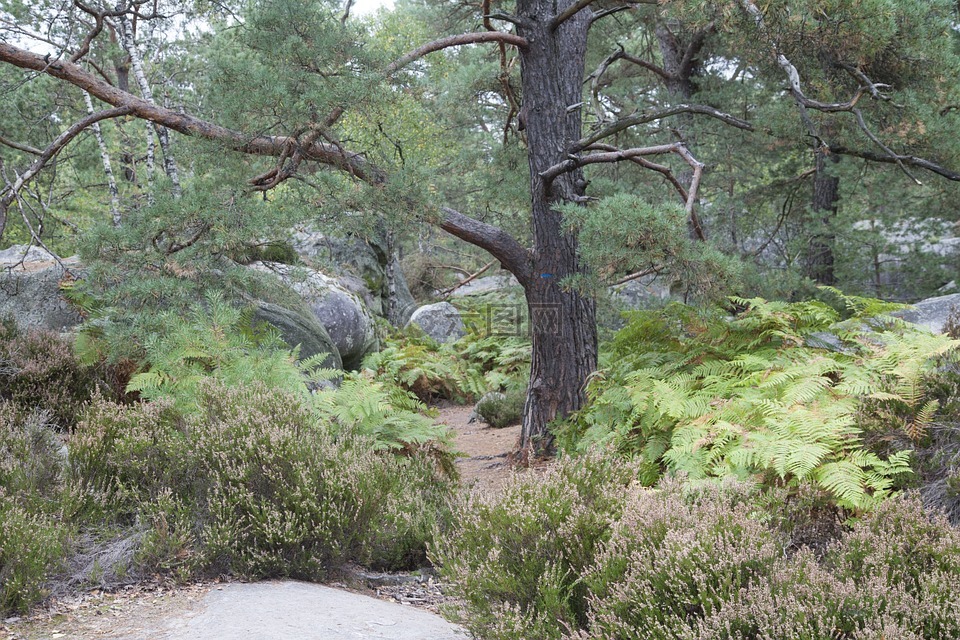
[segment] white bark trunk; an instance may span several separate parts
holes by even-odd
[[[155,148],[154,135],[154,127],[156,127],[147,121],[145,130],[146,134],[146,156],[145,165],[147,185],[147,202],[150,206],[155,203],[154,190]]]
[[[135,42],[131,22],[123,15],[118,18],[121,26],[120,33],[122,46],[130,57],[132,71],[140,89],[142,98],[151,104],[155,104],[152,91],[144,71],[142,60]],[[164,171],[172,183],[172,190],[174,197],[179,198],[182,192],[177,166],[171,151],[168,131],[164,126],[153,125],[164,157]],[[152,163],[151,150],[148,146],[148,172]],[[152,181],[148,177],[148,182]]]
[[[119,227],[121,223],[120,201],[119,192],[112,168],[109,152],[104,139],[99,123],[95,123],[91,126],[98,144],[105,174],[107,179],[111,202],[111,213],[114,226]],[[89,93],[84,90],[83,94],[86,107],[88,114],[93,115],[94,111],[91,97]]]

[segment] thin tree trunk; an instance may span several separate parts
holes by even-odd
[[[828,173],[828,163],[836,164],[840,157],[819,148],[816,152],[816,171],[814,181],[812,205],[813,218],[811,223],[815,226],[809,240],[807,259],[804,266],[805,275],[819,284],[832,286],[836,284],[834,268],[834,252],[835,236],[832,228],[838,210],[839,192],[839,177]]]
[[[540,177],[541,172],[566,158],[565,148],[581,137],[581,84],[583,80],[589,15],[583,10],[554,30],[550,28],[551,16],[561,8],[552,0],[518,0],[518,13],[525,21],[518,31],[531,44],[521,52],[521,70],[530,176],[533,245],[532,272],[521,277],[529,310],[532,351],[531,373],[521,435],[521,451],[524,456],[549,454],[552,450],[553,438],[548,429],[549,423],[580,408],[584,402],[583,383],[597,365],[596,309],[594,300],[562,287],[562,279],[582,272],[576,236],[564,232],[557,204],[581,201],[586,186],[581,170],[568,172],[547,186]]]
[[[96,123],[91,126],[98,144],[105,175],[106,175],[111,201],[111,213],[114,226],[119,227],[121,223],[120,201],[119,192],[112,168],[111,161],[108,149],[105,143],[99,123]],[[83,93],[85,104],[88,114],[94,114],[94,110],[92,100],[90,94],[85,91]]]
[[[155,153],[154,131],[155,126],[148,122],[145,125],[146,141],[146,150],[145,169],[147,185],[147,201],[149,205],[155,204],[154,189]]]
[[[135,42],[131,23],[125,15],[119,17],[121,28],[121,44],[129,56],[132,70],[141,92],[142,99],[150,103],[155,104],[153,93],[145,74],[140,54]],[[177,166],[170,147],[169,134],[165,127],[158,125],[153,125],[164,157],[164,170],[172,184],[172,192],[175,198],[180,198],[182,191]],[[153,160],[148,158],[148,162]]]

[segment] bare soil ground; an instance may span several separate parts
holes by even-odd
[[[24,616],[12,616],[0,621],[0,640],[101,640],[153,640],[152,630],[162,628],[162,622],[171,616],[188,614],[197,610],[206,593],[223,587],[218,581],[183,585],[154,582],[147,584],[126,586],[114,592],[93,591],[56,599]],[[454,447],[461,455],[456,462],[465,491],[475,487],[496,492],[515,473],[531,472],[513,469],[510,455],[516,448],[520,433],[520,426],[496,429],[480,421],[471,423],[472,406],[439,405],[437,422],[448,425],[454,431]],[[436,612],[444,598],[441,586],[430,576],[368,574],[354,567],[334,586]]]
[[[466,490],[475,486],[493,490],[499,489],[502,485],[515,471],[511,464],[510,455],[517,447],[520,434],[520,425],[497,429],[480,421],[468,422],[474,409],[470,406],[443,405],[438,407],[439,415],[437,421],[450,427],[454,433],[454,448],[463,455],[456,462],[461,475],[461,480]]]

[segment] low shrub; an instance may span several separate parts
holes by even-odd
[[[0,613],[13,610],[22,611],[45,595],[44,587],[51,573],[62,563],[68,535],[68,526],[63,522],[62,509],[66,501],[62,479],[63,457],[60,451],[62,444],[43,414],[32,413],[8,401],[0,401]]]
[[[97,384],[93,370],[83,365],[74,354],[72,345],[53,332],[42,330],[20,331],[12,322],[2,322],[0,326],[0,399],[7,400],[33,411],[47,412],[51,422],[62,429],[70,429],[76,424],[84,403],[88,401]]]
[[[526,397],[526,389],[515,385],[503,392],[494,392],[484,395],[475,407],[476,414],[485,422],[495,428],[503,428],[517,424],[521,421]]]
[[[447,482],[438,477],[433,461],[418,455],[403,457],[378,452],[373,440],[347,428],[333,429],[321,422],[304,398],[256,384],[230,388],[215,380],[205,380],[197,386],[197,412],[183,416],[163,402],[131,407],[96,401],[72,440],[71,467],[74,478],[88,496],[100,496],[88,506],[102,509],[118,522],[147,522],[149,529],[141,556],[158,568],[183,576],[211,572],[229,572],[251,578],[280,576],[319,580],[348,560],[392,568],[422,561],[425,545],[446,497]]]
[[[24,611],[31,605],[43,598],[46,593],[44,587],[50,575],[63,561],[65,545],[61,524],[51,517],[22,507],[0,487],[0,613],[11,611]]]
[[[625,488],[632,485],[636,470],[611,457],[591,455],[576,459],[564,459],[547,471],[522,475],[509,483],[499,495],[476,490],[456,502],[450,528],[437,536],[431,555],[458,599],[450,613],[472,633],[488,640],[531,638],[546,639],[559,638],[565,627],[577,628],[583,624],[587,613],[586,590],[581,578],[593,562],[599,548],[608,538],[624,504]]]
[[[62,489],[63,444],[48,421],[47,414],[31,412],[18,405],[5,401],[0,401],[0,488],[23,504],[39,509],[57,499]]]
[[[456,506],[450,531],[436,546],[433,554],[460,600],[453,612],[471,633],[489,640],[642,638],[652,640],[817,640],[903,638],[934,640],[960,637],[960,611],[954,605],[960,595],[960,534],[941,514],[927,509],[915,494],[901,494],[886,501],[853,523],[829,530],[816,549],[797,543],[796,535],[811,524],[800,522],[807,506],[824,500],[803,495],[792,514],[771,513],[769,506],[791,501],[792,490],[759,490],[756,485],[668,480],[651,490],[629,481],[636,470],[590,454],[583,460],[565,461],[552,471],[515,478],[497,496],[476,493]]]

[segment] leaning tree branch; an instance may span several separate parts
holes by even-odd
[[[469,243],[484,249],[500,262],[503,267],[514,275],[522,285],[526,286],[532,278],[531,256],[529,251],[520,245],[518,241],[500,228],[474,219],[448,207],[443,207],[441,210],[443,217],[439,223],[441,229]]]
[[[86,91],[106,103],[117,107],[128,108],[130,115],[161,125],[186,135],[217,141],[238,152],[254,155],[269,156],[278,156],[291,141],[290,136],[251,136],[193,116],[156,105],[104,82],[78,65],[67,62],[47,62],[42,56],[0,41],[0,61],[22,68],[37,71],[65,81]],[[329,143],[317,141],[304,153],[309,160],[345,171],[360,180],[373,184],[382,183],[385,179],[383,172],[366,160],[361,154],[348,151]]]
[[[44,57],[0,41],[0,62],[46,74],[69,83],[116,107],[106,113],[128,114],[166,127],[182,134],[219,142],[233,150],[245,154],[275,157],[288,152],[291,147],[298,148],[297,140],[290,136],[251,136],[205,120],[156,105],[102,81],[78,65],[67,62],[48,62]],[[442,220],[437,223],[444,230],[489,252],[523,284],[531,279],[530,254],[511,235],[501,229],[474,219],[452,209],[444,208]],[[381,186],[387,181],[387,174],[360,154],[343,149],[339,144],[318,140],[300,149],[305,160],[338,169],[374,186]],[[517,46],[526,45],[525,40],[511,34],[484,32],[474,42],[486,42],[502,40]],[[405,56],[390,66],[395,70],[422,55],[442,48],[437,41]],[[0,232],[2,232],[6,212],[0,211]],[[451,39],[443,39],[452,47]]]
[[[555,31],[559,26],[597,0],[578,0],[557,15],[551,20],[550,27],[551,31]]]
[[[498,31],[487,31],[483,32],[467,33],[438,39],[426,44],[404,55],[393,62],[384,69],[385,75],[390,75],[401,69],[407,65],[429,54],[446,48],[471,44],[493,42],[501,42],[515,46],[522,49],[528,46],[528,41],[519,35]]]
[[[132,109],[124,106],[97,112],[86,117],[70,126],[45,148],[34,161],[14,182],[9,184],[1,191],[0,204],[0,235],[5,228],[8,208],[17,198],[20,192],[66,145],[84,130],[94,124],[106,119],[118,117],[132,113]]]
[[[556,30],[559,26],[596,1],[597,0],[578,0],[557,15],[551,20],[550,27],[551,31]],[[658,0],[625,0],[625,4],[621,7],[616,8],[617,11],[627,9],[638,4],[650,4],[654,5],[658,4]],[[590,19],[591,23],[603,16],[614,12],[608,9],[601,12],[592,14]]]
[[[41,155],[43,151],[34,147],[25,144],[10,140],[0,135],[0,144],[33,155]]]
[[[597,142],[627,129],[631,127],[656,121],[679,114],[690,113],[703,115],[717,119],[733,127],[748,131],[755,131],[754,126],[750,123],[734,116],[705,105],[687,104],[680,104],[664,110],[652,113],[644,113],[622,118],[593,134],[584,138],[577,142],[568,149],[568,153],[576,154]]]

